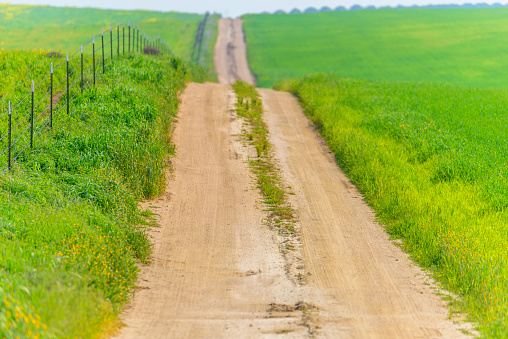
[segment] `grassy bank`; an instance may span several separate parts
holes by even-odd
[[[129,20],[139,26],[142,31],[151,36],[159,35],[169,43],[176,55],[185,59],[190,59],[196,31],[204,15],[168,12],[144,11],[108,10],[89,8],[57,7],[0,4],[0,29],[3,33],[0,39],[2,49],[15,49],[50,50],[64,52],[74,52],[85,41],[91,38],[91,34],[100,34],[100,26],[109,31],[110,24],[116,25],[117,22],[128,24]]]
[[[480,324],[481,331],[486,337],[499,338],[508,336],[506,324],[508,313],[508,252],[505,245],[508,241],[508,147],[506,138],[508,119],[505,108],[508,104],[508,92],[504,90],[491,90],[409,83],[374,82],[346,79],[331,75],[314,75],[286,84],[300,99],[308,115],[318,127],[336,156],[339,163],[359,188],[393,237],[403,239],[403,247],[423,266],[431,269],[444,286],[457,293],[461,299],[455,301],[455,307]]]
[[[249,64],[261,87],[270,87],[278,79],[299,77],[314,72],[334,72],[346,77],[375,80],[399,80],[447,83],[477,87],[497,87],[508,88],[508,59],[505,47],[508,43],[508,8],[457,9],[405,9],[350,11],[287,15],[247,15],[243,17],[247,43]]]
[[[178,105],[178,93],[185,85],[184,80],[203,78],[204,73],[172,57],[153,57],[136,55],[119,59],[96,88],[88,87],[78,100],[76,112],[69,116],[62,114],[55,119],[53,131],[44,131],[37,139],[35,150],[24,153],[12,171],[0,176],[0,337],[41,338],[65,337],[74,338],[92,338],[115,328],[117,314],[127,301],[137,275],[136,261],[146,261],[151,248],[143,227],[146,214],[138,209],[137,200],[152,197],[163,191],[165,183],[164,172],[168,165],[167,156],[173,152],[169,130]],[[27,54],[22,58],[33,61],[32,70],[39,68],[46,70],[48,61],[36,53],[18,52]]]

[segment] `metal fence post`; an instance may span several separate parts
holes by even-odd
[[[110,23],[110,41],[111,45],[110,47],[111,57],[112,62],[113,60],[113,39],[112,26]]]
[[[70,108],[69,97],[70,99],[69,90],[69,76],[70,78],[69,69],[69,53],[67,52],[67,87],[67,113],[69,116],[70,112]]]
[[[138,54],[140,52],[139,39],[139,32],[140,34],[139,27],[139,23],[137,26],[137,37],[136,41],[137,45],[137,50]]]
[[[93,36],[92,44],[93,52],[93,82],[95,88],[96,82],[96,68],[95,51],[95,36]]]
[[[120,53],[120,42],[119,27],[119,23],[117,20],[117,57],[119,57]]]
[[[131,52],[134,53],[135,51],[135,40],[136,34],[135,29],[136,31],[136,26],[134,22],[132,25],[132,35],[131,48]]]
[[[30,148],[33,149],[33,143],[34,125],[34,82],[32,79],[32,86],[31,101],[31,105],[30,124]]]
[[[11,164],[12,154],[11,156],[12,150],[12,105],[10,100],[9,102],[9,111],[8,131],[8,168],[9,172],[11,169]]]
[[[136,33],[136,25],[137,24],[133,23],[132,30],[132,51],[134,54],[136,50],[135,49]]]
[[[122,36],[123,42],[122,47],[123,45],[123,53],[125,56],[125,22],[123,22],[123,32]]]
[[[83,93],[84,81],[83,63],[83,45],[81,45],[81,93]]]
[[[128,52],[130,55],[131,49],[131,26],[130,21],[129,19],[128,34]]]
[[[102,48],[102,61],[103,75],[105,72],[105,63],[104,46],[104,41],[103,30],[101,27],[101,32]]]
[[[53,65],[53,61],[51,64],[50,84],[50,129],[52,129],[53,125],[53,72],[54,74]]]

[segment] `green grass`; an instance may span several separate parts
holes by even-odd
[[[149,260],[150,244],[144,228],[147,223],[146,214],[139,210],[137,200],[156,196],[164,190],[168,156],[174,152],[169,131],[179,103],[178,95],[185,85],[184,81],[203,77],[204,72],[173,57],[156,57],[133,55],[117,60],[96,88],[87,87],[83,95],[76,98],[76,112],[70,115],[63,113],[56,117],[53,131],[44,131],[36,140],[36,149],[26,152],[16,163],[13,170],[0,176],[0,337],[13,338],[52,338],[56,337],[81,338],[99,337],[118,326],[117,315],[128,300],[138,272],[136,262]],[[37,52],[8,52],[16,54],[15,58],[3,58],[0,64],[8,68],[12,80],[25,77],[29,67],[34,73],[47,71],[48,59]],[[19,68],[24,72],[14,73]]]
[[[280,171],[275,161],[272,151],[272,147],[268,137],[268,128],[263,119],[263,110],[262,101],[254,86],[248,84],[238,80],[233,86],[236,94],[237,100],[236,106],[237,114],[248,122],[249,128],[243,130],[243,135],[246,141],[252,145],[256,151],[256,157],[249,160],[249,164],[251,169],[256,176],[257,186],[270,213],[270,218],[278,228],[284,229],[284,233],[290,234],[294,234],[293,221],[293,211],[287,199],[287,193],[281,178]]]
[[[460,298],[454,302],[454,309],[466,312],[471,320],[478,322],[481,333],[488,338],[508,337],[507,319],[508,313],[508,227],[508,154],[507,125],[508,91],[403,82],[379,82],[347,79],[332,75],[319,74],[286,84],[300,99],[308,115],[319,128],[335,155],[340,165],[359,188],[393,237],[403,239],[403,247],[423,266],[435,272],[435,277]]]
[[[200,57],[199,64],[206,69],[209,70],[210,78],[215,81],[217,81],[217,76],[214,70],[214,48],[217,40],[218,34],[218,21],[221,17],[217,14],[213,14],[208,17],[203,37],[201,54]]]
[[[333,72],[346,77],[376,80],[395,80],[446,83],[478,87],[508,88],[508,8],[477,8],[473,9],[406,9],[332,12],[311,14],[283,15],[247,15],[243,17],[247,43],[249,64],[258,81],[259,87],[271,87],[277,79],[295,78],[314,72]]]
[[[203,15],[167,12],[143,11],[107,10],[88,8],[56,7],[0,4],[0,11],[1,49],[25,49],[68,52],[73,52],[94,35],[100,34],[100,26],[109,31],[110,23],[115,26],[117,22],[128,24],[129,20],[139,26],[141,30],[151,36],[159,35],[168,42],[177,56],[186,59],[190,59],[195,36],[199,23],[203,19]],[[107,42],[110,36],[106,35]]]

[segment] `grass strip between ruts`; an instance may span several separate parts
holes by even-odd
[[[233,85],[237,98],[236,109],[239,116],[245,118],[251,128],[244,130],[244,137],[256,150],[256,157],[249,160],[249,164],[252,171],[256,177],[257,186],[261,193],[270,215],[270,219],[279,230],[278,234],[291,237],[295,235],[293,210],[287,198],[287,192],[281,177],[280,170],[272,153],[272,148],[268,136],[268,128],[263,119],[263,110],[262,101],[254,86],[248,84],[244,82],[238,81]],[[290,251],[294,248],[286,248]]]

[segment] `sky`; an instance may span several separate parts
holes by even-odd
[[[355,4],[364,6],[371,5],[378,7],[404,5],[403,6],[451,3],[460,4],[467,2],[476,3],[481,2],[490,3],[499,2],[506,3],[499,0],[495,1],[483,0],[340,0],[336,1],[330,0],[253,0],[249,1],[235,0],[133,0],[82,0],[78,1],[62,0],[15,0],[7,2],[14,4],[25,4],[80,7],[90,7],[114,9],[140,9],[164,11],[170,11],[172,10],[180,12],[203,13],[207,11],[220,13],[225,17],[235,17],[247,13],[259,13],[264,11],[273,12],[280,9],[288,11],[294,8],[304,9],[310,7],[320,8],[326,6],[333,8],[340,6],[348,8]]]

